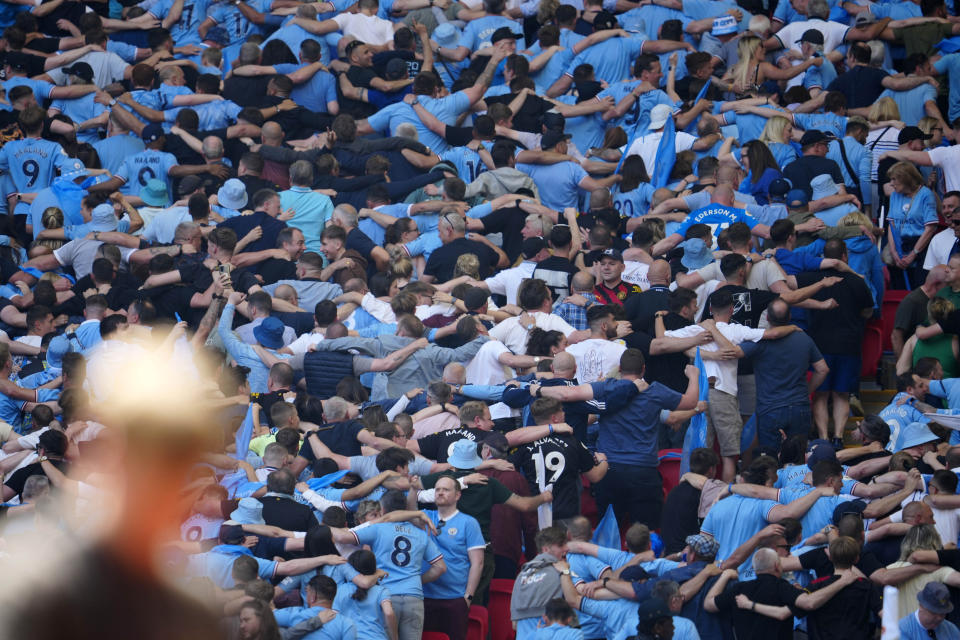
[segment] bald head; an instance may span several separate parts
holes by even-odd
[[[734,199],[734,191],[729,185],[723,184],[719,184],[714,190],[712,196],[712,202],[723,205],[723,206],[732,207]]]
[[[571,287],[572,292],[592,292],[595,285],[595,279],[593,275],[588,272],[583,271],[579,271],[572,276]]]
[[[610,208],[612,199],[610,192],[607,188],[600,188],[591,192],[590,203],[590,209],[601,209]]]
[[[464,384],[466,373],[464,366],[458,363],[450,363],[444,367],[442,374],[442,381],[448,384]]]
[[[655,207],[665,201],[674,197],[674,192],[664,186],[655,190],[651,199],[651,207]]]
[[[348,336],[348,331],[345,325],[341,322],[337,321],[329,325],[325,331],[325,339],[333,339]]]
[[[668,262],[664,260],[655,260],[650,266],[648,270],[648,280],[651,285],[660,285],[664,286],[669,285],[671,277],[671,268]]]
[[[937,265],[930,270],[926,278],[924,285],[925,289],[935,291],[942,287],[948,278],[948,268],[944,265]]]
[[[281,125],[275,122],[265,122],[261,130],[261,134],[265,145],[266,144],[271,144],[271,141],[278,141],[283,139],[284,133]]]
[[[736,165],[729,163],[724,163],[719,166],[717,170],[717,184],[723,184],[734,187],[737,186],[740,181],[740,173],[739,169]]]
[[[224,151],[223,141],[219,137],[213,136],[208,136],[202,140],[202,152],[205,159],[209,160],[222,158]]]
[[[573,356],[566,352],[559,352],[554,358],[551,365],[551,368],[554,373],[562,377],[572,377],[576,370],[576,362]]]

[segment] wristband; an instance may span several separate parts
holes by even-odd
[[[751,607],[751,611],[755,611],[756,603],[757,602],[752,602]]]
[[[728,486],[728,492],[732,494],[732,483],[729,483]]]
[[[554,432],[554,428],[552,424],[548,424],[548,433],[552,435]]]

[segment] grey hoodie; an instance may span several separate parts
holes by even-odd
[[[511,167],[501,167],[494,170],[481,173],[474,181],[467,186],[465,198],[479,196],[490,200],[508,193],[516,193],[519,189],[524,188],[531,190],[534,195],[539,197],[535,182],[526,174],[521,171]]]
[[[541,553],[532,560],[524,564],[515,582],[511,602],[511,620],[515,621],[544,615],[546,604],[553,599],[564,597],[560,581],[560,574],[552,565],[559,560],[551,554]]]

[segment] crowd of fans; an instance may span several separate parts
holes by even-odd
[[[179,538],[165,540],[163,563],[224,638],[418,640],[428,631],[466,640],[471,614],[502,628],[508,611],[490,584],[512,584],[508,614],[518,640],[749,638],[873,639],[881,628],[909,640],[960,638],[960,495],[960,139],[960,16],[942,0],[880,2],[823,0],[380,0],[121,0],[72,2],[0,1],[0,324],[1,560],[10,562],[18,541],[56,540],[97,519],[116,469],[103,461],[119,431],[109,411],[122,367],[162,352],[216,414],[204,430],[215,438],[184,477],[175,477]],[[885,328],[895,362],[890,371],[863,370],[867,326]],[[860,379],[887,378],[897,393],[878,415],[864,415]],[[683,449],[684,472],[664,492],[663,449]],[[15,635],[28,638],[58,618],[33,615]]]

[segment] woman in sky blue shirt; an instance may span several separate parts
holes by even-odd
[[[391,637],[395,637],[397,623],[388,590],[378,584],[369,589],[361,589],[351,582],[339,588],[332,607],[354,622],[357,632],[357,640],[387,640]],[[374,575],[377,570],[376,558],[370,550],[358,550],[349,555],[348,562],[360,575]],[[393,629],[393,633],[388,634],[387,628]]]
[[[889,212],[888,242],[892,256],[906,279],[908,288],[912,289],[923,284],[925,273],[922,267],[927,246],[937,230],[937,214],[935,197],[931,190],[923,185],[922,176],[913,164],[906,162],[898,162],[888,170],[889,183],[883,187],[890,199]]]
[[[617,188],[613,198],[615,208],[621,216],[630,218],[643,216],[647,214],[650,208],[650,204],[655,190],[651,184],[642,157],[635,155],[627,158],[624,162],[622,169],[623,180]]]

